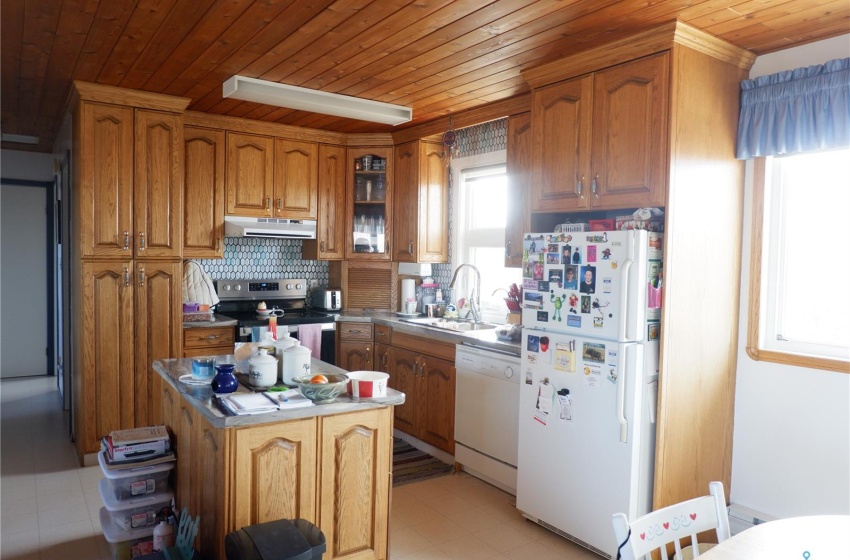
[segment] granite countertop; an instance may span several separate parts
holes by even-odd
[[[496,333],[497,329],[490,329],[463,333],[415,324],[406,322],[394,313],[385,311],[350,311],[342,310],[336,318],[337,322],[369,322],[389,326],[395,331],[456,344],[463,344],[510,353],[517,356],[521,355],[521,346],[519,341],[504,341],[497,338]]]
[[[178,379],[182,376],[191,374],[192,358],[172,358],[153,361],[153,368],[201,414],[215,427],[224,428],[248,426],[345,413],[404,404],[406,394],[387,388],[387,398],[354,400],[347,394],[339,396],[334,402],[289,410],[284,410],[254,415],[235,416],[227,414],[215,401],[214,394],[208,385],[201,386],[185,384]],[[346,373],[344,370],[317,359],[312,359],[310,371],[337,374]],[[236,363],[238,372],[248,371],[247,360],[238,361],[233,355],[216,357],[219,363]],[[241,384],[236,393],[247,393],[252,391]]]
[[[182,324],[184,329],[195,328],[222,327],[236,326],[238,320],[216,313],[214,313],[212,321],[184,321]]]

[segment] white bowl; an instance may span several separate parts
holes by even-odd
[[[348,388],[349,395],[352,399],[369,398],[385,398],[387,395],[387,386],[389,375],[383,372],[375,371],[356,371],[347,373],[349,377]]]

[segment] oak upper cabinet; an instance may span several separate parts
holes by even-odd
[[[183,191],[184,208],[183,213],[183,258],[222,258],[224,249],[225,147],[225,131],[198,127],[184,126],[184,168]]]
[[[274,196],[274,137],[231,132],[227,132],[226,137],[227,146],[226,161],[226,215],[265,217],[273,217],[272,205]]]
[[[663,205],[666,189],[667,120],[669,77],[669,54],[664,52],[537,89],[532,93],[532,156],[533,168],[532,211],[557,212],[589,209],[610,209]]]
[[[80,257],[133,257],[133,179],[134,123],[133,108],[99,103],[82,102],[75,116],[75,140],[78,150],[80,164],[76,170],[78,177],[78,220],[75,227],[79,231]]]
[[[137,258],[181,258],[182,252],[183,178],[184,174],[183,155],[183,129],[182,116],[173,113],[136,109],[135,114],[134,192],[133,219],[135,234],[135,254]]]
[[[448,189],[447,169],[442,154],[441,143],[420,140],[406,143],[395,147],[394,152],[394,248],[393,260],[401,262],[423,262],[440,263],[448,261]]]
[[[318,199],[317,236],[315,240],[303,240],[302,245],[303,258],[318,260],[342,260],[345,256],[346,222],[345,218],[346,174],[346,148],[339,146],[320,144],[318,150]]]
[[[317,215],[317,196],[318,170],[317,163],[318,143],[276,138],[275,143],[274,202],[274,216],[281,218],[316,220]]]
[[[382,560],[387,558],[389,493],[391,484],[392,418],[390,408],[385,408],[320,417],[319,482],[318,486],[319,506],[318,525],[326,537],[328,558],[346,560]]]
[[[531,144],[532,140],[531,113],[523,113],[509,117],[507,133],[507,194],[508,198],[505,237],[505,266],[517,268],[522,266],[523,249],[522,236],[530,230],[530,215],[529,202],[532,180]]]
[[[392,256],[391,247],[393,220],[393,188],[391,184],[393,167],[392,148],[382,147],[368,147],[366,148],[348,148],[347,153],[348,161],[346,203],[346,259],[390,261]]]
[[[255,426],[235,431],[235,439],[233,495],[235,499],[233,513],[236,528],[274,520],[302,518],[317,524],[315,496],[316,483],[317,437],[315,417],[301,420]]]

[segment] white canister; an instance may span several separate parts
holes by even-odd
[[[273,344],[275,351],[275,356],[278,361],[278,377],[279,381],[283,381],[284,356],[283,351],[295,344],[296,339],[291,337],[288,331],[283,331],[282,334],[279,334],[278,338]]]
[[[311,353],[310,349],[300,345],[299,341],[295,340],[293,345],[283,351],[284,358],[283,367],[283,383],[287,385],[293,385],[292,381],[294,377],[309,375],[311,366]]]
[[[269,355],[265,349],[260,349],[257,355],[251,358],[249,361],[250,372],[248,377],[250,384],[256,387],[271,387],[277,382],[278,368],[278,360],[273,356]]]

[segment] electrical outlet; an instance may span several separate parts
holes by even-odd
[[[318,287],[318,280],[314,279],[310,279],[309,282],[309,284],[310,288],[314,288]]]

